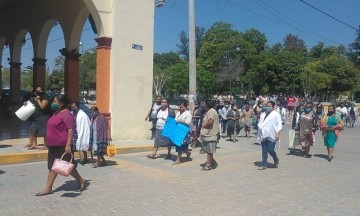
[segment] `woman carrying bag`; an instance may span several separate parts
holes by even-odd
[[[179,108],[179,112],[177,112],[175,119],[177,122],[182,124],[185,125],[190,128],[192,120],[192,116],[190,111],[187,108],[187,104],[188,103],[184,102],[180,104]],[[188,149],[188,147],[191,143],[191,133],[189,129],[189,133],[186,136],[181,146],[180,147],[175,145],[176,151],[178,153],[176,161],[172,164],[175,165],[177,165],[181,163],[181,157],[184,152],[187,156],[187,161],[189,161],[191,160],[190,155],[191,157],[191,154]]]
[[[54,161],[61,158],[64,160],[70,161],[72,157],[72,142],[74,126],[73,118],[68,108],[69,100],[65,95],[60,95],[55,97],[53,102],[51,105],[52,110],[55,112],[52,117],[48,120],[47,125],[46,142],[48,146],[48,167],[49,171],[47,181],[45,188],[42,192],[35,194],[35,196],[41,196],[48,195],[53,193],[52,187],[55,180],[58,174],[52,169]],[[75,166],[72,170],[70,174],[72,176],[76,179],[79,185],[78,191],[83,191],[86,187],[86,181],[81,177],[76,168],[76,164],[73,160],[72,162]]]
[[[327,148],[328,154],[328,161],[331,162],[334,157],[333,155],[335,146],[340,132],[344,127],[344,125],[342,119],[340,115],[336,114],[334,105],[330,105],[328,109],[328,113],[322,118],[320,124],[320,128],[322,129],[324,138],[324,144]]]

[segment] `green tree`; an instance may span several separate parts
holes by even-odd
[[[188,61],[189,59],[189,39],[185,32],[186,31],[181,31],[180,36],[179,34],[180,44],[175,45],[179,48],[178,49],[177,53],[181,56],[182,56],[184,60]],[[196,56],[198,56],[202,42],[204,38],[205,32],[205,28],[197,26],[195,28],[195,36],[196,52]]]
[[[341,57],[336,55],[332,55],[332,56],[324,58],[324,60],[319,64],[318,71],[319,72],[328,74],[331,78],[331,83],[329,90],[340,93],[346,91],[350,91],[355,86],[356,82],[357,73],[359,73],[359,71],[355,68],[354,64]]]
[[[51,91],[59,91],[64,88],[64,71],[62,70],[55,69],[49,74],[47,82],[47,89]]]
[[[91,49],[84,53],[80,56],[80,89],[85,90],[86,90],[88,94],[90,90],[92,90],[96,89],[96,53],[95,49]]]
[[[10,88],[10,69],[8,68],[2,68],[2,87],[5,88]]]
[[[187,63],[185,62],[181,62],[183,63],[178,63],[174,65],[170,66],[166,69],[165,68],[166,73],[171,74],[171,77],[165,85],[165,92],[171,97],[180,95],[181,94],[185,94],[188,92],[189,86],[189,68]]]
[[[177,54],[173,52],[168,52],[170,53],[157,54],[159,53],[154,53],[154,67],[161,68],[159,69],[164,69],[168,67],[177,63],[183,62],[182,61]]]
[[[22,70],[21,75],[21,83],[20,88],[25,90],[28,91],[32,91],[33,89],[33,70],[31,69],[24,69],[26,70]]]
[[[219,22],[221,23],[216,23],[206,32],[204,40],[200,50],[199,58],[199,62],[201,66],[202,66],[207,70],[214,72],[215,74],[220,73],[225,71],[228,66],[228,61],[226,61],[227,52],[232,53],[231,59],[237,59],[235,56],[239,54],[236,51],[236,47],[240,44],[240,40],[241,36],[239,32],[233,30],[231,24],[225,23]]]
[[[321,60],[317,60],[308,63],[305,65],[303,70],[300,75],[300,78],[304,92],[304,95],[307,96],[311,94],[317,95],[317,93],[325,93],[330,90],[329,87],[331,84],[332,80],[330,75],[326,73],[317,71],[320,69],[318,69],[321,63]]]
[[[252,28],[249,30],[245,31],[242,35],[242,36],[245,40],[249,42],[256,48],[257,52],[263,51],[265,48],[265,44],[266,46],[267,40],[265,34],[264,34],[256,29]]]
[[[156,96],[162,96],[163,94],[163,90],[166,83],[171,79],[172,76],[173,75],[164,69],[159,68],[161,67],[155,66],[154,65],[153,76],[153,86],[154,92]]]
[[[301,82],[299,76],[302,70],[303,60],[304,62],[303,56],[298,53],[286,51],[283,51],[277,55],[274,59],[275,61],[271,68],[268,72],[266,82],[269,86],[272,92],[281,93],[279,92],[286,93],[299,93],[301,86]]]
[[[289,35],[285,36],[283,43],[284,49],[290,52],[294,52],[305,53],[307,52],[306,46],[304,41],[297,36],[292,34],[287,34]]]

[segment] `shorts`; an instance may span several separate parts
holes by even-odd
[[[205,153],[216,153],[216,150],[218,141],[216,140],[212,141],[202,141],[202,148]]]

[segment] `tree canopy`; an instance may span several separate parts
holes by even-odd
[[[339,94],[350,91],[355,92],[360,90],[360,74],[358,57],[360,53],[355,52],[356,48],[360,48],[360,35],[358,31],[358,38],[347,48],[343,45],[325,47],[324,43],[320,42],[308,50],[305,42],[296,35],[290,33],[284,37],[283,41],[268,46],[266,35],[254,28],[242,32],[235,30],[231,24],[222,22],[216,22],[208,29],[197,27],[197,93],[203,95],[209,95],[222,92],[230,92],[234,94],[245,93],[249,94],[287,93],[306,96],[310,94],[325,97],[330,94]],[[180,94],[187,93],[188,89],[188,38],[183,30],[179,35],[180,43],[178,47],[177,54],[172,52],[160,54],[154,53],[154,77],[164,76],[168,79],[163,84],[163,88],[157,94],[176,96]],[[179,58],[179,56],[186,56],[186,58]]]

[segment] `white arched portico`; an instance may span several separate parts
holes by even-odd
[[[45,77],[46,48],[49,34],[53,25],[58,22],[63,30],[65,45],[61,52],[65,55],[65,92],[73,99],[77,99],[79,92],[79,43],[84,23],[90,14],[95,24],[98,37],[95,39],[98,43],[97,52],[97,71],[96,75],[97,93],[97,105],[101,112],[111,112],[111,119],[112,135],[115,140],[143,139],[150,136],[148,124],[143,120],[151,104],[152,92],[153,55],[154,0],[140,0],[53,0],[23,1],[15,3],[11,0],[2,0],[0,4],[0,11],[6,11],[0,14],[0,19],[10,21],[0,23],[0,38],[9,38],[1,43],[9,42],[10,47],[10,60],[11,68],[20,70],[21,60],[21,49],[23,37],[29,32],[32,38],[34,55],[34,85],[45,85]],[[18,97],[19,86],[11,82],[12,99],[16,101]],[[17,76],[12,69],[11,74]]]

